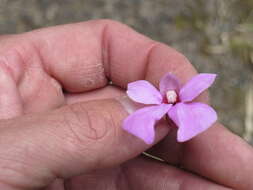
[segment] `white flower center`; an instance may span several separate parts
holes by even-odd
[[[166,92],[166,97],[169,104],[173,104],[176,103],[177,99],[177,94],[174,90],[170,90]]]

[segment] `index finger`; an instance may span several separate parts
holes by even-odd
[[[8,64],[17,79],[22,75],[23,70],[35,66],[42,66],[47,73],[61,83],[64,89],[71,92],[83,92],[105,86],[110,79],[114,84],[124,88],[129,82],[141,79],[145,79],[157,84],[162,75],[169,71],[177,75],[184,81],[191,77],[196,72],[186,58],[175,50],[167,46],[152,40],[136,32],[127,26],[114,21],[106,20],[96,20],[87,22],[53,27],[34,31],[15,36],[9,39],[5,49],[9,49],[14,50],[12,56],[21,58],[19,59],[11,59]]]

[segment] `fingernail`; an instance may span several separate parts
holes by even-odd
[[[120,102],[120,104],[124,107],[126,111],[130,114],[143,107],[145,107],[141,104],[137,103],[133,101],[129,98],[126,96],[120,96],[122,97],[117,97],[116,100]]]

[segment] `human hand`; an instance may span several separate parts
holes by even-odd
[[[106,20],[98,20],[43,29],[17,35],[0,36],[0,119],[0,189],[7,190],[35,189],[42,188],[47,190],[110,189],[154,189],[158,190],[163,189],[237,189],[248,190],[253,188],[252,178],[253,174],[253,149],[241,139],[231,133],[219,124],[214,125],[209,130],[190,141],[182,144],[177,143],[174,136],[175,132],[162,122],[158,124],[156,142],[166,138],[151,148],[149,152],[167,161],[161,162],[143,156],[135,157],[151,147],[121,129],[121,122],[127,115],[126,106],[130,106],[124,99],[124,89],[129,82],[145,78],[156,85],[164,73],[172,72],[185,82],[196,73],[190,63],[179,53],[163,44],[155,42],[135,32],[122,24]],[[108,80],[112,80],[113,86],[108,84]],[[201,101],[206,101],[204,94]]]

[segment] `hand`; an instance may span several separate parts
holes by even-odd
[[[102,189],[143,189],[147,190],[178,189],[226,189],[230,188],[248,190],[253,188],[253,149],[241,139],[231,133],[218,123],[206,132],[183,144],[176,143],[173,130],[169,131],[168,123],[160,123],[157,127],[156,145],[149,152],[167,161],[161,162],[142,156],[136,157],[141,153],[151,147],[121,129],[121,122],[127,115],[126,106],[132,106],[123,99],[124,89],[129,82],[145,78],[156,85],[165,72],[172,72],[185,82],[196,73],[192,66],[185,57],[167,46],[149,39],[137,33],[126,26],[112,21],[102,20],[82,23],[53,27],[16,35],[0,36],[0,173],[0,189],[8,190],[35,189],[41,188],[55,190]],[[108,85],[110,79],[114,85]]]

